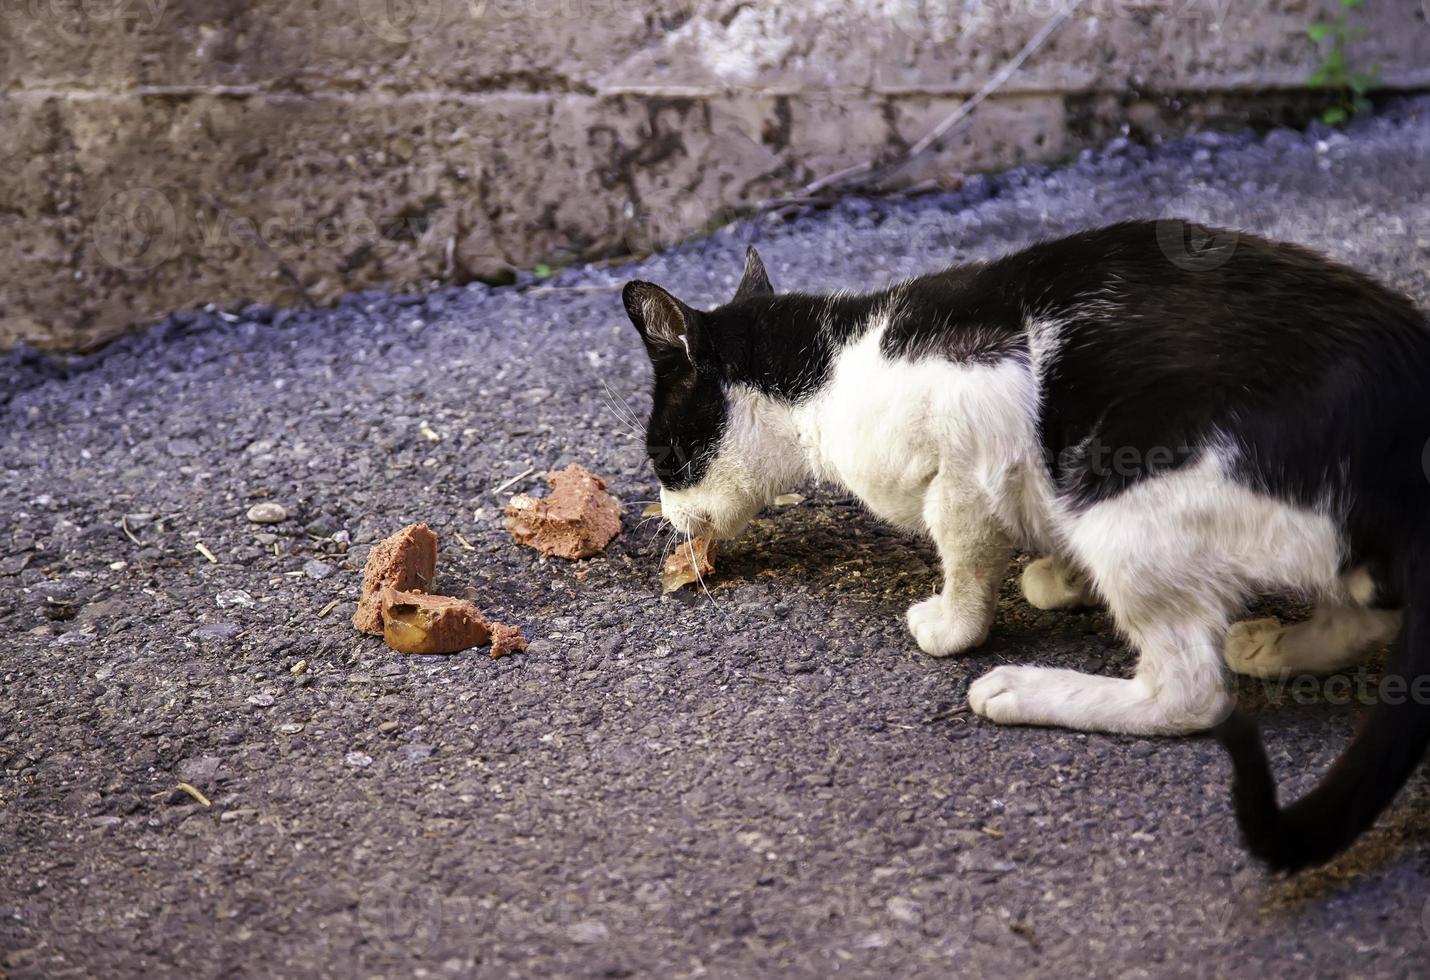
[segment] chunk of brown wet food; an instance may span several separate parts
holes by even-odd
[[[411,654],[450,654],[492,642],[493,628],[477,608],[465,600],[416,592],[402,592],[388,587],[380,594],[384,641],[391,648],[399,652]]]
[[[667,558],[663,567],[661,579],[663,591],[669,593],[689,584],[702,582],[715,571],[713,563],[717,550],[716,541],[703,538],[693,538],[678,545],[672,554]]]
[[[385,589],[405,592],[430,590],[434,579],[438,549],[437,536],[427,524],[413,524],[402,529],[374,547],[367,558],[358,607],[353,618],[353,626],[363,633],[383,636],[382,594]]]
[[[572,560],[591,557],[600,553],[620,531],[620,504],[606,489],[606,483],[578,464],[572,464],[564,469],[546,475],[551,490],[546,496],[538,498],[523,494],[515,495],[506,506],[505,526],[518,543],[534,548],[545,556],[556,556]]]
[[[497,623],[492,623],[491,628],[491,657],[498,658],[526,650],[529,642],[522,636],[519,627]]]

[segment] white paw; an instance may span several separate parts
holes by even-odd
[[[1069,575],[1064,567],[1049,556],[1033,561],[1024,570],[1020,579],[1021,589],[1028,602],[1036,608],[1047,610],[1078,608],[1094,604],[1095,598],[1088,587],[1081,580]]]
[[[1274,617],[1235,623],[1230,628],[1223,644],[1223,658],[1230,669],[1239,674],[1256,677],[1276,677],[1282,672],[1283,662],[1278,646],[1286,631]]]
[[[974,617],[961,612],[940,594],[910,606],[906,617],[909,628],[921,650],[930,655],[940,657],[956,654],[977,646],[986,639],[990,627],[985,617]]]
[[[968,692],[968,703],[975,713],[999,724],[1022,724],[1031,722],[1030,707],[1037,698],[1039,668],[1016,666],[999,666],[972,683]]]

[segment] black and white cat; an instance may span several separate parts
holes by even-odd
[[[846,487],[880,518],[933,539],[944,567],[942,589],[908,609],[907,623],[920,649],[937,657],[963,653],[985,640],[1013,549],[1043,554],[1021,576],[1027,600],[1045,610],[1103,601],[1140,657],[1133,679],[1030,666],[999,666],[971,684],[970,706],[991,721],[1157,736],[1216,729],[1234,757],[1238,816],[1250,849],[1275,867],[1295,868],[1327,859],[1352,841],[1394,797],[1430,740],[1430,677],[1417,697],[1379,699],[1366,725],[1323,783],[1305,799],[1281,811],[1255,725],[1233,712],[1224,666],[1252,676],[1335,671],[1383,641],[1396,640],[1386,674],[1412,685],[1430,672],[1430,322],[1410,301],[1357,272],[1295,246],[1173,222],[1131,222],[1040,244],[996,261],[948,269],[869,294],[776,295],[753,248],[736,296],[718,309],[698,312],[650,282],[627,283],[623,300],[655,366],[654,406],[647,433],[666,519],[688,534],[728,538],[787,487],[810,476]],[[1251,593],[1289,589],[1317,601],[1310,621],[1230,623]],[[1165,247],[1169,234],[1201,243],[1194,262]]]

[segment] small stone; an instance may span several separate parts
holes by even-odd
[[[556,655],[559,651],[557,644],[548,639],[537,639],[529,642],[526,652],[529,656],[551,656]]]
[[[989,945],[998,946],[1006,943],[1009,929],[1000,923],[996,916],[986,914],[978,916],[975,920],[970,934],[978,941]]]
[[[250,304],[240,309],[240,315],[246,320],[258,323],[268,323],[272,321],[275,312],[274,308],[265,304]]]
[[[282,505],[272,502],[262,502],[251,507],[247,513],[247,518],[250,522],[260,524],[274,524],[282,522],[288,518],[288,513]]]
[[[324,518],[317,518],[308,524],[304,529],[305,533],[315,538],[324,539],[330,538],[336,529],[330,521]]]
[[[1016,865],[1011,862],[998,857],[985,850],[969,851],[961,855],[958,862],[959,870],[965,873],[976,873],[992,875],[1003,875],[1016,869]]]
[[[378,732],[385,735],[397,732],[401,727],[400,723],[396,721],[389,721],[379,724]]]
[[[398,750],[399,757],[404,763],[413,764],[423,762],[432,756],[434,750],[431,745],[420,743],[412,743],[401,746]]]
[[[275,699],[273,695],[265,693],[259,693],[253,695],[246,699],[247,703],[261,707],[270,707],[275,703]]]
[[[568,936],[573,942],[581,944],[589,944],[601,942],[607,939],[609,935],[609,931],[603,923],[595,920],[583,920],[573,924],[568,930]]]
[[[310,578],[316,580],[322,580],[328,578],[334,573],[335,569],[332,565],[314,559],[306,562],[303,567],[304,573]]]
[[[302,732],[304,728],[303,723],[290,722],[278,726],[277,730],[280,734],[289,735],[297,734]]]
[[[358,768],[366,768],[372,765],[374,759],[369,755],[360,751],[351,751],[345,755],[344,760],[345,764],[351,767]]]
[[[242,607],[246,608],[254,606],[254,600],[248,592],[240,589],[229,589],[221,592],[215,597],[215,601],[219,608]]]
[[[222,622],[202,625],[196,628],[192,634],[193,638],[200,641],[207,641],[224,642],[233,640],[242,632],[242,628],[239,624],[228,622]]]
[[[65,647],[83,645],[93,642],[96,637],[92,634],[76,631],[65,633],[54,640],[52,645]]]
[[[886,901],[886,909],[891,918],[902,923],[910,925],[918,925],[922,920],[922,916],[919,903],[904,896],[894,896]]]
[[[179,762],[176,767],[176,774],[180,780],[196,786],[210,785],[216,777],[223,760],[216,756],[206,755],[187,758]]]

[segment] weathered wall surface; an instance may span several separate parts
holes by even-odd
[[[250,4],[232,0],[0,0],[0,125],[5,135],[0,173],[0,348],[21,339],[51,347],[87,346],[156,314],[200,302],[329,300],[348,290],[501,276],[542,263],[634,250],[690,234],[731,209],[795,191],[811,180],[864,160],[896,155],[974,92],[1060,8],[1062,0],[757,0],[659,0],[320,0]],[[1147,130],[1176,130],[1204,118],[1299,95],[1321,56],[1305,29],[1336,6],[1321,0],[1088,0],[914,179],[1061,156],[1124,121]],[[1430,87],[1430,26],[1418,0],[1370,0],[1352,53],[1394,87]]]

